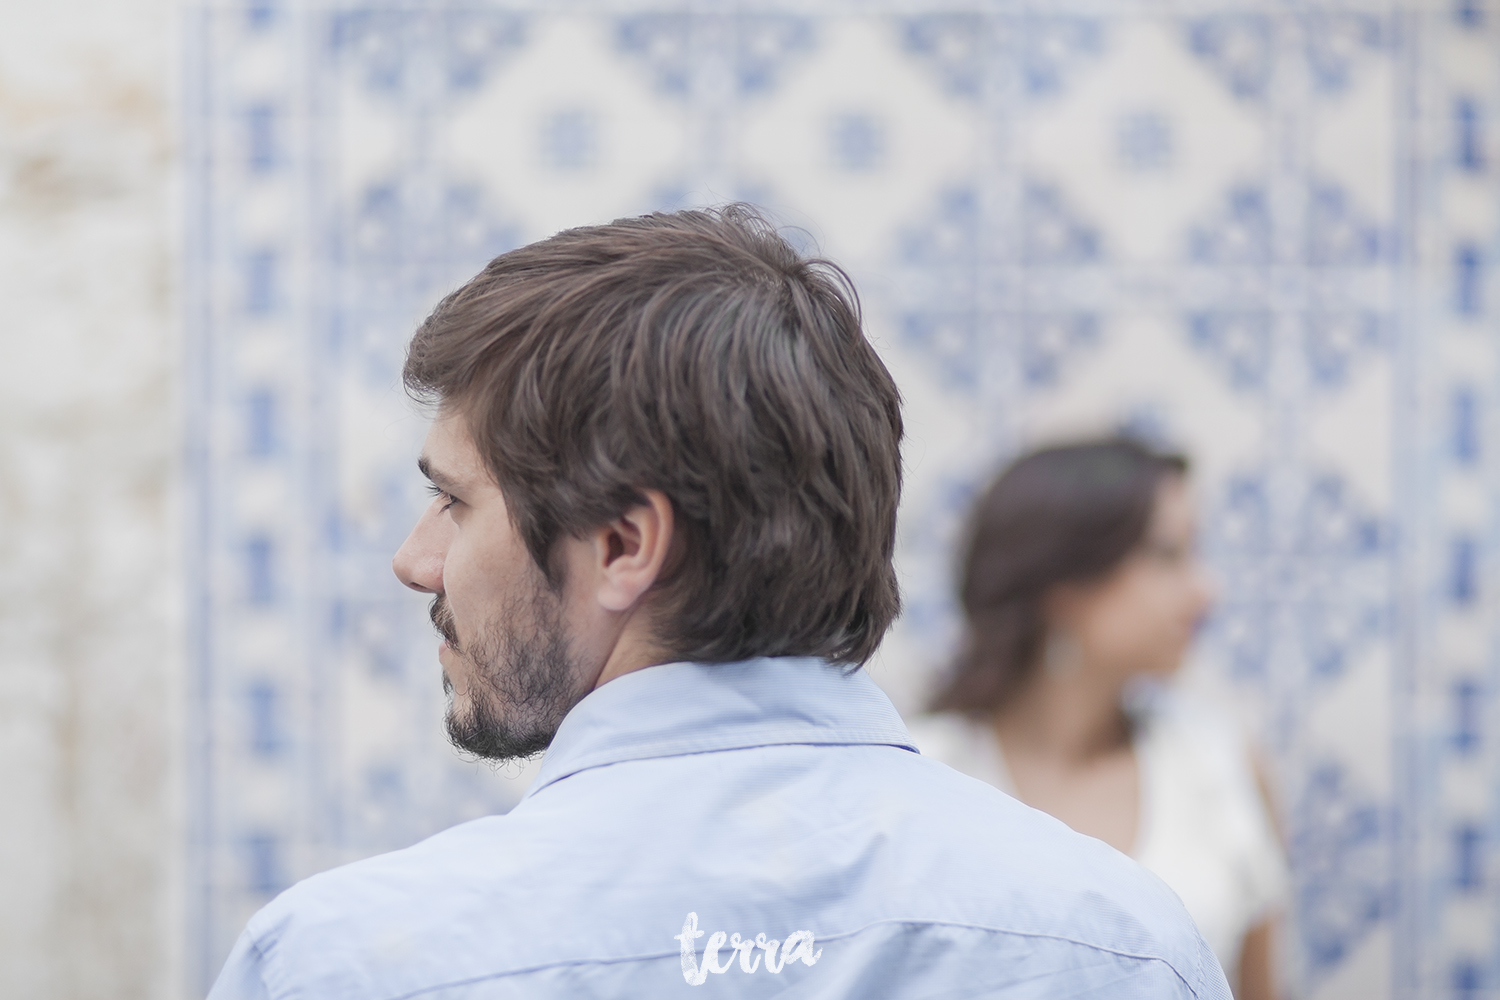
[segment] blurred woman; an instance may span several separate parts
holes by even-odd
[[[1222,964],[1239,1000],[1265,1000],[1276,995],[1269,954],[1273,920],[1286,892],[1285,860],[1246,746],[1232,722],[1161,687],[1150,700],[1132,697],[1147,681],[1168,679],[1177,669],[1210,602],[1210,590],[1195,556],[1195,513],[1184,461],[1124,438],[1041,450],[1017,460],[996,479],[974,508],[961,579],[961,601],[967,622],[965,645],[933,707],[938,714],[916,722],[911,729],[920,749],[1133,856],[1174,888]]]

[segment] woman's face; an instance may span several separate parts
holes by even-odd
[[[1100,580],[1059,590],[1053,605],[1055,623],[1070,632],[1085,663],[1118,676],[1169,675],[1179,667],[1199,623],[1211,603],[1211,587],[1196,557],[1196,510],[1185,477],[1170,474],[1159,484],[1145,538],[1120,565]]]

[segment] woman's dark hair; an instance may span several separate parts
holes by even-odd
[[[1018,690],[1040,660],[1046,635],[1044,597],[1055,584],[1092,580],[1110,571],[1144,540],[1160,482],[1168,476],[1186,474],[1187,460],[1179,455],[1158,452],[1133,439],[1124,437],[1040,449],[1013,462],[994,480],[972,509],[958,592],[966,620],[965,636],[951,675],[933,703],[934,711],[954,710],[975,714],[993,712]]]
[[[555,589],[562,584],[553,549],[560,537],[580,537],[642,501],[642,490],[657,489],[671,499],[680,546],[654,590],[652,607],[658,642],[676,659],[721,663],[758,656],[803,655],[856,666],[871,656],[900,609],[892,558],[901,482],[901,400],[894,381],[863,332],[857,295],[846,274],[826,260],[803,257],[753,207],[732,205],[716,210],[656,214],[567,231],[500,256],[437,306],[412,337],[403,374],[408,392],[462,416],[532,557]]]

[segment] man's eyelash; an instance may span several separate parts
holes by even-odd
[[[445,511],[452,507],[456,499],[435,484],[428,484],[425,488],[431,496],[445,500],[440,510]]]

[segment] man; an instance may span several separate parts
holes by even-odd
[[[916,753],[892,705],[861,670],[899,610],[892,554],[900,482],[898,390],[862,333],[854,291],[836,267],[802,258],[752,209],[656,215],[567,232],[501,256],[439,305],[414,336],[404,374],[408,390],[438,407],[420,462],[435,497],[394,560],[405,584],[432,595],[453,742],[472,753],[501,760],[547,752],[534,785],[511,813],[463,824],[410,848],[312,877],[254,916],[216,984],[214,998],[660,997],[699,987],[730,996],[1227,998],[1224,977],[1175,897],[1158,880],[1106,846]]]

